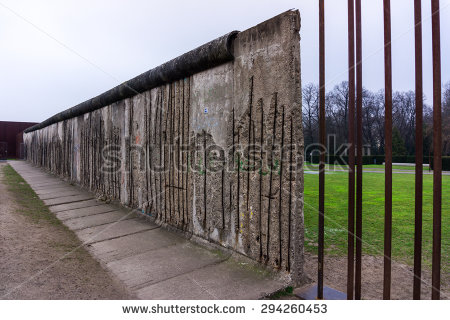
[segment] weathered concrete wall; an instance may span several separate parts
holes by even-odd
[[[300,19],[298,11],[289,11],[238,34],[232,43],[233,60],[175,81],[165,84],[76,117],[57,122],[24,134],[28,160],[99,194],[133,208],[138,208],[159,223],[180,229],[195,236],[236,251],[291,276],[293,282],[299,282],[302,277],[303,263],[303,181],[302,160],[303,139],[301,125],[300,47],[299,40]]]

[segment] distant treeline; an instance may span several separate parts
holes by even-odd
[[[415,94],[412,90],[407,92],[393,92],[393,156],[399,156],[415,155]],[[362,122],[363,126],[363,144],[370,145],[371,155],[384,155],[384,116],[385,104],[384,91],[373,92],[363,88]],[[340,145],[348,142],[348,82],[344,81],[326,93],[326,129],[327,135],[332,134],[336,135],[336,148]],[[318,93],[319,87],[315,84],[309,83],[303,87],[303,122],[305,146],[318,143],[319,126],[318,121]],[[450,82],[443,87],[442,106],[442,147],[443,155],[450,155]],[[423,118],[423,146],[424,156],[432,155],[433,151],[432,147],[433,123],[432,106],[424,103]]]

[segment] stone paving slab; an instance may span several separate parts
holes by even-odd
[[[270,276],[263,271],[257,269],[246,263],[231,258],[223,263],[210,265],[169,279],[137,290],[137,297],[141,299],[159,299],[163,300],[168,299],[180,300],[191,299],[242,299],[246,300],[251,299],[257,299],[277,291],[283,288],[278,281],[270,280]]]
[[[43,190],[51,188],[61,188],[70,186],[66,183],[62,182],[56,182],[52,183],[43,185],[35,186],[30,185],[33,189],[35,191]]]
[[[39,190],[34,190],[37,195],[42,196],[40,195],[45,195],[50,193],[54,193],[66,191],[72,191],[73,189],[73,187],[63,185],[65,186],[60,186],[47,188],[37,189]]]
[[[48,193],[40,195],[38,195],[41,200],[47,200],[59,198],[68,196],[81,195],[86,194],[82,192],[76,189],[72,189],[72,190],[61,191],[57,192]],[[87,194],[91,199],[93,195],[89,195]]]
[[[37,188],[42,187],[46,187],[52,185],[67,185],[67,183],[61,181],[55,180],[41,180],[34,182],[27,180],[27,182],[30,186],[34,188],[35,187]]]
[[[136,218],[134,211],[95,200],[93,196],[79,188],[50,175],[45,172],[22,161],[9,162],[14,168],[31,186],[49,207],[50,210],[72,230],[73,230],[95,258],[99,260],[133,292],[141,299],[257,299],[283,288],[286,284],[275,280],[259,267],[247,267],[217,249],[213,251],[194,244],[179,234],[164,229],[142,218]]]
[[[27,174],[22,175],[24,178],[31,182],[33,182],[39,180],[58,180],[58,178],[47,175],[44,173],[42,174]]]
[[[57,212],[54,214],[58,217],[57,218],[63,221],[65,220],[78,218],[85,217],[98,214],[114,211],[118,210],[115,206],[109,205],[103,205],[99,204],[94,206],[86,207],[75,209],[64,211]]]
[[[38,190],[47,189],[50,187],[55,188],[62,187],[66,187],[69,185],[66,183],[56,182],[52,182],[50,183],[35,185],[31,185],[30,183],[30,187],[34,188],[32,189],[34,190]]]
[[[200,286],[190,277],[184,274],[143,288],[136,290],[136,298],[144,300],[208,300],[215,299],[215,297]]]
[[[105,213],[97,214],[87,216],[83,216],[83,217],[66,220],[63,223],[71,229],[74,230],[80,230],[93,227],[104,225],[116,222],[134,218],[134,215],[124,216],[124,213],[121,211],[113,211]]]
[[[85,208],[95,206],[101,205],[104,204],[100,201],[93,199],[89,200],[82,201],[69,203],[58,205],[56,205],[49,207],[50,211],[54,213],[75,209],[81,208]]]
[[[138,218],[134,218],[109,224],[88,228],[77,231],[75,232],[81,240],[86,243],[92,243],[106,240],[116,238],[130,234],[152,229],[157,228],[158,226],[142,219]],[[123,215],[124,219],[128,215]],[[131,216],[135,213],[130,213]]]
[[[23,176],[24,180],[25,178],[29,184],[39,184],[51,182],[63,181],[60,179],[55,177],[45,176],[47,175],[43,175],[41,176]]]
[[[93,198],[93,196],[88,194],[81,194],[83,195],[78,195],[70,196],[55,198],[56,199],[43,200],[44,203],[49,206],[57,205],[61,204],[65,204],[74,202],[78,202],[84,200],[88,200]]]
[[[154,250],[108,263],[107,267],[123,281],[127,285],[133,288],[149,285],[153,283],[157,283],[188,272],[225,260],[224,256],[211,252],[187,241],[179,245],[175,245]]]
[[[156,228],[147,231],[129,235],[107,241],[98,242],[90,245],[89,250],[102,261],[106,263],[127,257],[170,246],[180,244],[186,242],[186,240],[177,234],[169,232],[161,228]]]

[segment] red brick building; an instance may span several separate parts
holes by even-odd
[[[15,158],[22,158],[24,157],[22,145],[23,145],[22,131],[32,126],[37,123],[27,122],[20,122],[4,121],[0,121],[0,159]]]

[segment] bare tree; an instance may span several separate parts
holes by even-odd
[[[303,87],[302,94],[303,101],[302,116],[304,134],[305,146],[318,142],[318,86],[310,83]]]
[[[405,143],[406,151],[407,149],[408,154],[414,154],[415,150],[415,94],[412,90],[408,92],[395,92],[393,96],[393,126],[397,128],[401,137]]]
[[[450,155],[450,82],[446,82],[448,83],[444,86],[443,94],[442,107],[442,135],[443,151],[443,155]]]
[[[373,154],[384,154],[384,101],[382,93],[374,93],[368,90],[363,89],[363,117],[362,121],[363,125],[363,138],[366,143],[370,144],[371,148]]]
[[[327,120],[327,133],[331,133],[336,135],[336,143],[341,144],[347,142],[348,138],[348,115],[349,97],[348,82],[344,81],[334,87],[332,91],[327,94],[326,104]]]
[[[372,92],[363,88],[363,143],[371,146],[372,154],[384,154],[385,150],[384,144],[385,136],[384,128],[385,118],[385,104],[384,91]],[[348,141],[349,96],[348,83],[344,81],[334,87],[331,91],[326,94],[326,126],[327,134],[335,134],[337,146]],[[415,94],[412,90],[407,92],[393,92],[393,126],[399,139],[404,146],[408,155],[415,155]],[[318,142],[318,85],[308,84],[303,89],[303,122],[305,142],[305,146]],[[450,82],[444,85],[442,106],[443,144],[444,155],[450,155]],[[432,108],[424,104],[424,124],[423,129],[424,155],[431,154],[432,132]]]

